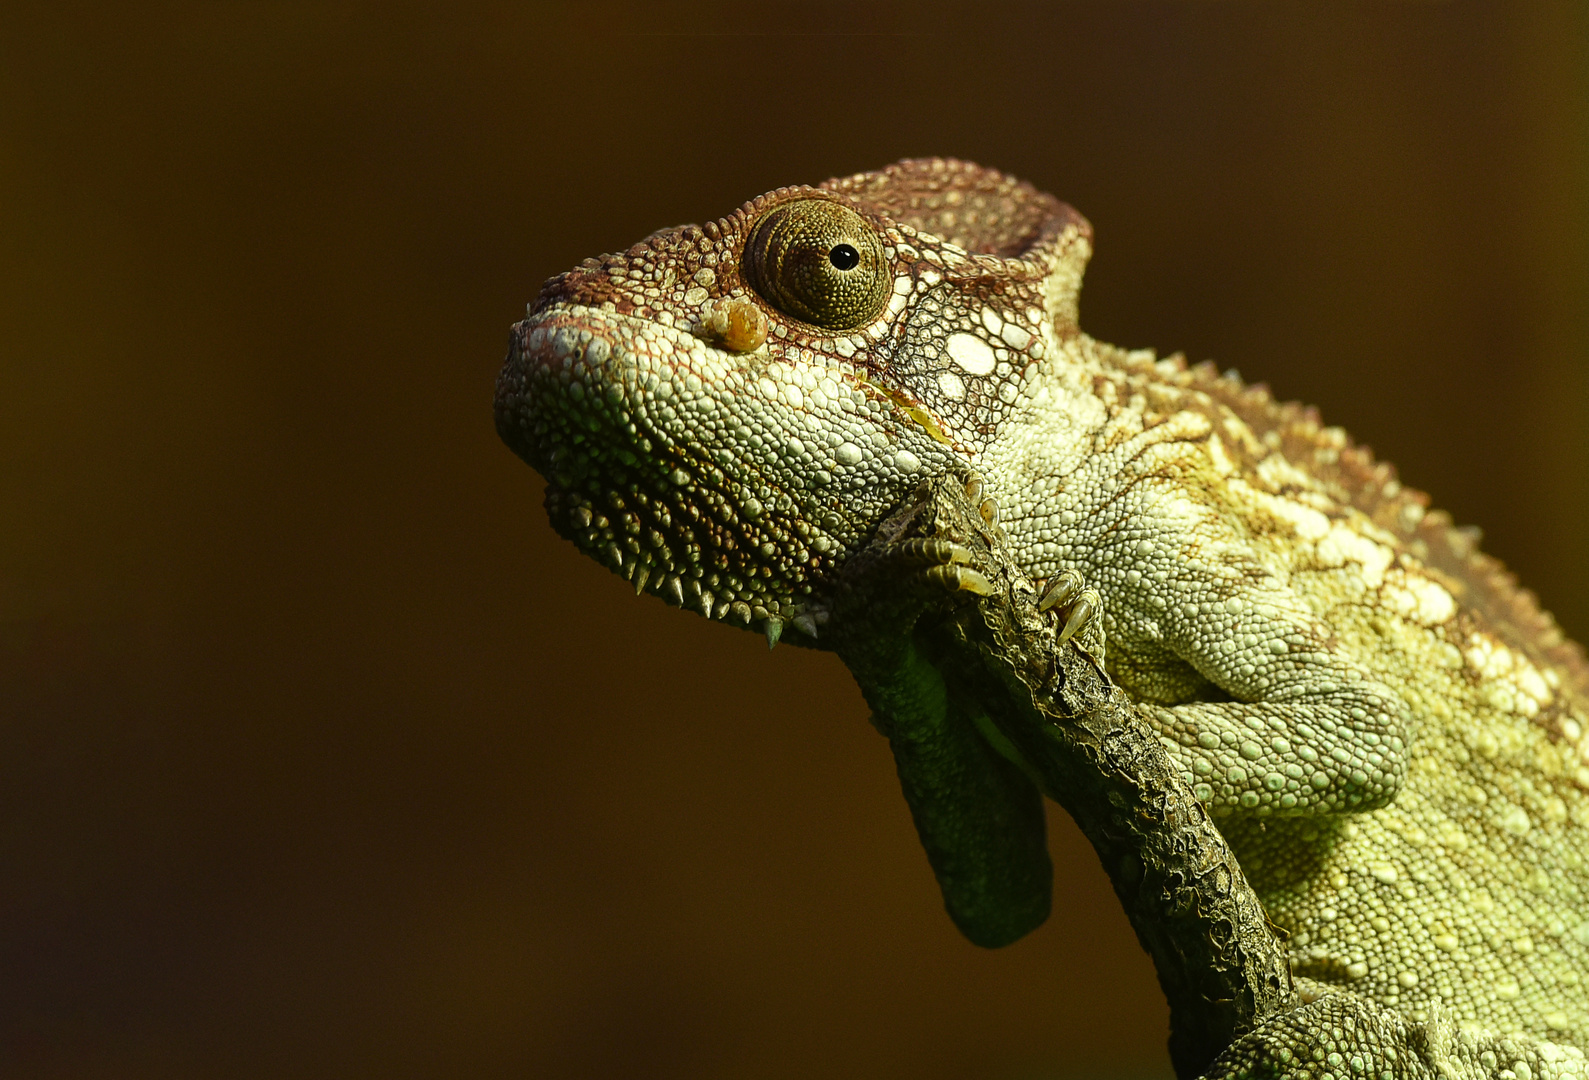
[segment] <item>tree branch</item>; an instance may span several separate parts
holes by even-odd
[[[1153,960],[1171,1011],[1170,1053],[1179,1076],[1196,1077],[1233,1041],[1297,1001],[1285,952],[1222,834],[1175,770],[1154,732],[1140,719],[1130,699],[1104,675],[1100,662],[1074,641],[1057,650],[1055,619],[1036,613],[1037,590],[1004,550],[997,527],[988,527],[966,496],[964,482],[950,478],[923,485],[916,501],[886,522],[869,548],[849,561],[835,599],[834,645],[865,686],[864,670],[914,618],[914,639],[954,693],[972,696],[1018,753],[1042,789],[1068,810],[1093,845],[1144,948]],[[994,585],[992,596],[933,597],[900,564],[898,542],[916,535],[952,540],[974,552],[972,566]]]

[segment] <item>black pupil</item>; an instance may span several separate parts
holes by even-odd
[[[857,266],[860,260],[860,254],[854,247],[846,243],[841,243],[832,248],[829,253],[829,260],[836,269],[843,271],[849,270]]]

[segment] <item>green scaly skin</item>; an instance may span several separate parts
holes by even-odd
[[[719,221],[658,234],[550,280],[516,329],[498,386],[496,424],[506,443],[546,476],[554,527],[667,602],[815,646],[847,636],[837,590],[850,561],[925,478],[977,473],[1020,573],[1039,581],[1077,571],[1101,599],[1110,675],[1130,696],[1182,783],[1214,815],[1285,946],[1304,1003],[1302,1031],[1323,1038],[1331,1017],[1382,1014],[1404,1026],[1385,1038],[1458,1048],[1442,1058],[1472,1075],[1581,1074],[1589,1040],[1589,670],[1583,655],[1467,535],[1309,411],[1209,369],[1125,351],[1085,336],[1076,322],[1089,225],[1073,209],[1001,173],[936,159],[762,196]],[[995,743],[989,706],[908,638],[844,652],[889,739],[950,913],[973,940],[996,945],[1022,933],[1048,909],[1035,794],[1041,766]]]

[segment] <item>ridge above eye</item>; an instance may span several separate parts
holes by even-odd
[[[782,204],[762,215],[753,228],[742,258],[742,273],[752,288],[777,310],[793,318],[830,330],[851,329],[871,321],[884,309],[891,284],[881,244],[871,226],[855,210],[828,199],[803,199]]]

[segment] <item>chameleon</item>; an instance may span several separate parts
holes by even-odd
[[[1078,297],[1093,230],[1076,210],[1016,177],[938,157],[764,194],[713,222],[669,228],[549,279],[512,333],[495,395],[496,428],[507,446],[546,478],[545,509],[559,534],[662,601],[781,641],[822,648],[872,633],[837,597],[845,568],[926,479],[956,476],[1067,642],[1097,657],[1227,841],[1285,952],[1298,1003],[1238,1043],[1207,1075],[1484,1076],[1505,1080],[1589,1073],[1589,658],[1466,530],[1319,414],[1210,365],[1102,343],[1080,330]],[[1043,771],[912,643],[910,629],[879,631],[877,664],[845,657],[893,748],[902,786],[951,916],[969,939],[992,948],[1020,937],[1046,918],[1052,877],[1042,836]],[[954,543],[915,540],[900,551],[948,591],[985,592],[989,584]]]

